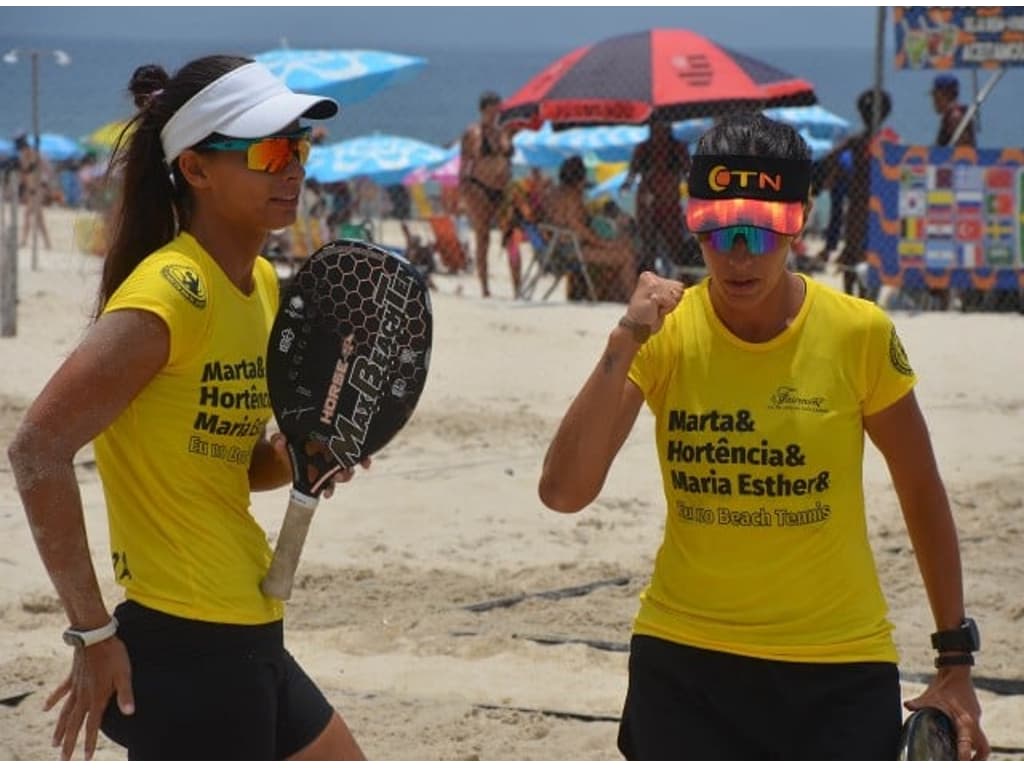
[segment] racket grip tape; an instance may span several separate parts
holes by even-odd
[[[282,600],[288,600],[291,595],[296,570],[309,529],[318,499],[293,490],[277,540],[272,560],[267,573],[261,582],[260,587],[264,595]]]

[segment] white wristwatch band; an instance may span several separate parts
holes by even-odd
[[[104,641],[112,637],[116,634],[118,627],[117,619],[112,617],[109,623],[101,627],[90,630],[80,630],[72,628],[68,628],[63,634],[63,639],[66,644],[76,647],[87,647]]]

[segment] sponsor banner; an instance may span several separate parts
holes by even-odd
[[[941,285],[1015,291],[1024,288],[1024,260],[1021,247],[1024,240],[1024,152],[1019,149],[981,149],[899,145],[883,143],[872,159],[870,214],[866,255],[878,278],[887,283],[921,288]]]
[[[896,43],[895,68],[900,69],[933,69],[938,70],[1024,66],[1024,7],[1012,6],[985,6],[981,7],[897,7],[893,9]]]

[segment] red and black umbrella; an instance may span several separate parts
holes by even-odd
[[[576,50],[552,63],[502,104],[502,121],[536,126],[548,120],[556,127],[603,124],[639,124],[655,119],[680,120],[697,117],[712,117],[744,109],[810,105],[818,102],[810,83],[766,63],[721,47],[704,37],[684,29],[657,29],[610,38]]]

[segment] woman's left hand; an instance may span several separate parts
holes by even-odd
[[[348,468],[342,470],[331,477],[324,485],[320,495],[324,498],[331,498],[336,484],[349,482],[355,476],[355,468]],[[287,448],[287,440],[283,433],[277,432],[270,437],[269,441],[278,457],[290,471],[291,461]],[[368,470],[372,465],[372,457],[367,457],[360,462],[360,466]]]
[[[942,667],[922,695],[904,703],[909,710],[914,711],[927,707],[934,707],[946,713],[952,721],[956,730],[958,760],[986,760],[990,754],[990,744],[980,725],[981,710],[971,678],[969,666]]]

